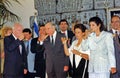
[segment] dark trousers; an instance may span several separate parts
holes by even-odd
[[[24,78],[34,78],[35,77],[35,73],[27,72],[28,73],[24,75]]]
[[[120,74],[117,72],[118,73],[110,74],[110,78],[120,78]]]
[[[69,75],[73,78],[82,78],[83,74],[84,76],[84,78],[88,78],[88,63],[87,61],[87,66],[86,71],[85,68],[85,63],[86,63],[85,59],[82,58],[77,68],[74,68],[70,65]],[[84,71],[85,70],[85,73],[83,73]]]
[[[66,73],[58,73],[50,72],[52,73],[47,73],[48,77],[49,78],[66,78],[66,76],[67,78]]]
[[[36,72],[35,77],[45,78],[46,70],[45,61],[46,60],[42,59],[38,61],[35,61],[35,68]]]
[[[22,76],[10,76],[4,75],[3,78],[25,78]]]

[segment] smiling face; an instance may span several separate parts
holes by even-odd
[[[39,29],[39,35],[45,35],[46,33],[44,25],[43,27],[42,25]]]
[[[67,22],[66,21],[62,21],[64,22],[61,22],[59,26],[60,26],[60,30],[64,32],[65,31],[67,30],[68,26]]]
[[[112,16],[111,23],[111,27],[116,30],[117,30],[118,27],[119,29],[120,25],[120,18],[118,16],[114,16],[113,18]]]
[[[75,37],[78,39],[82,38],[84,34],[81,29],[77,28],[75,30]]]
[[[52,26],[54,25],[50,22],[46,24],[45,27],[46,34],[50,36],[54,34],[55,30],[55,26]]]
[[[18,38],[20,36],[21,36],[23,30],[23,26],[21,24],[17,23],[14,25],[13,32],[13,34]]]
[[[90,28],[92,32],[95,32],[100,31],[100,24],[98,25],[93,21],[91,21],[90,24]]]
[[[22,33],[24,34],[24,38],[25,40],[29,40],[32,36],[32,33],[26,32]]]

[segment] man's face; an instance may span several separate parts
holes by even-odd
[[[24,38],[25,40],[29,40],[32,36],[32,34],[28,32],[24,32],[23,35],[24,33]]]
[[[67,22],[61,22],[59,26],[60,26],[60,30],[62,31],[66,31],[68,27]]]
[[[120,27],[120,21],[119,17],[113,17],[111,21],[111,25],[113,29],[118,30],[116,29]]]
[[[23,27],[18,25],[19,26],[16,25],[13,30],[14,35],[18,38],[20,36],[21,36],[22,33],[23,35],[22,30],[23,32]]]
[[[46,34],[50,36],[53,35],[54,31],[54,27],[52,26],[50,25],[52,24],[46,24],[45,27]]]
[[[39,29],[39,35],[45,35],[46,33],[44,25],[43,27],[42,25]]]

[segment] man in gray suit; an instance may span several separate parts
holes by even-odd
[[[68,57],[64,54],[64,50],[63,45],[61,41],[61,37],[65,37],[63,34],[59,33],[55,30],[55,24],[54,24],[51,22],[47,23],[45,26],[46,32],[48,36],[45,40],[44,43],[45,48],[46,60],[46,67],[48,78],[65,78],[67,77],[68,65],[69,61]]]
[[[119,39],[120,35],[119,37],[120,33],[120,31],[117,29],[120,28],[120,17],[116,15],[114,15],[113,17],[112,15],[111,22],[111,26],[112,30],[111,28],[110,32],[113,33],[114,38],[114,42],[115,52],[116,64],[117,72],[115,74],[111,74],[111,78],[120,78],[120,44]]]

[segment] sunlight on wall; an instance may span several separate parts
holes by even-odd
[[[20,23],[25,27],[28,27],[29,29],[30,25],[29,20],[30,16],[33,16],[36,11],[34,8],[34,0],[19,0],[19,2],[23,5],[19,5],[19,4],[12,1],[9,2],[12,2],[12,7],[9,7],[10,10],[14,13],[18,15],[21,19]],[[8,25],[12,26],[14,24],[12,23],[8,22],[10,23],[5,24]]]

